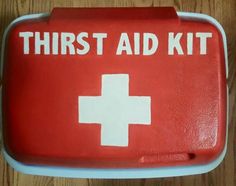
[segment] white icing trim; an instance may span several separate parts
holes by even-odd
[[[6,160],[12,167],[18,171],[28,174],[38,175],[53,176],[69,177],[76,178],[151,178],[166,177],[179,176],[200,174],[208,172],[212,170],[218,166],[224,158],[226,153],[228,136],[228,113],[229,109],[228,90],[227,86],[227,116],[226,137],[224,149],[217,159],[207,164],[202,165],[186,166],[169,167],[155,168],[147,168],[115,169],[111,169],[79,168],[70,168],[50,166],[44,166],[28,165],[18,162],[8,155],[8,154],[3,147],[2,151],[4,156]],[[220,33],[221,32],[224,44],[225,59],[226,71],[226,79],[228,76],[228,62],[227,53],[226,36],[224,31],[221,25],[213,18],[207,15],[196,13],[177,12],[182,19],[206,21],[209,22],[219,29]],[[5,45],[7,34],[12,27],[13,26],[18,23],[30,19],[37,19],[49,16],[49,14],[34,14],[20,17],[15,20],[8,26],[3,35],[1,63],[1,77],[2,75],[2,67],[4,59],[4,53]]]

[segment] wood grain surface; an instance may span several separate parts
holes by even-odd
[[[14,171],[5,161],[1,155],[0,157],[0,186],[88,186],[105,186],[103,185],[116,186],[120,185],[129,186],[133,185],[146,186],[152,186],[156,185],[165,186],[170,186],[174,185],[181,186],[207,186],[211,185],[232,186],[236,185],[236,162],[235,158],[236,154],[236,138],[235,134],[236,114],[236,67],[235,63],[236,43],[236,0],[160,0],[155,1],[135,0],[131,1],[125,0],[99,0],[95,1],[89,0],[26,0],[0,0],[0,35],[2,40],[3,31],[10,22],[17,17],[27,14],[33,13],[50,12],[53,7],[143,7],[166,6],[174,6],[179,11],[184,11],[204,13],[212,16],[220,22],[226,31],[228,43],[229,63],[229,76],[228,81],[230,97],[229,129],[228,148],[226,156],[223,162],[214,170],[207,174],[171,178],[157,179],[144,179],[122,180],[117,180],[73,179],[49,177],[25,175]]]

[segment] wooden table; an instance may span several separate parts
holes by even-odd
[[[65,186],[74,185],[78,186],[97,185],[95,186],[104,185],[140,185],[144,186],[159,185],[173,185],[190,186],[194,185],[198,186],[203,185],[218,185],[231,186],[236,185],[236,140],[235,135],[236,113],[236,67],[235,63],[236,43],[236,0],[165,0],[154,1],[136,0],[131,1],[125,0],[99,0],[95,1],[83,0],[79,1],[73,0],[0,0],[0,30],[1,40],[4,29],[15,18],[26,14],[44,12],[50,12],[53,7],[138,7],[143,6],[147,7],[160,6],[174,6],[179,11],[184,11],[205,13],[214,17],[222,24],[226,32],[228,41],[229,61],[229,76],[228,81],[230,96],[229,131],[228,144],[228,148],[226,156],[224,160],[219,167],[207,174],[172,178],[158,179],[147,179],[125,180],[110,180],[76,179],[72,179],[48,177],[25,175],[14,171],[5,161],[1,155],[0,158],[0,186],[59,186]]]

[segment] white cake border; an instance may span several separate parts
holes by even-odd
[[[2,152],[7,162],[15,169],[20,172],[27,174],[49,176],[63,177],[80,178],[151,178],[170,177],[179,176],[200,174],[208,172],[212,170],[218,166],[222,161],[226,153],[228,137],[228,119],[229,105],[228,86],[227,88],[227,117],[226,136],[225,145],[223,150],[219,156],[213,161],[207,164],[190,166],[184,166],[153,168],[126,168],[128,169],[121,168],[113,169],[109,168],[105,169],[106,168],[97,169],[99,168],[72,168],[68,167],[48,166],[28,165],[17,161],[10,156],[3,147]],[[226,72],[226,78],[228,78],[228,63],[227,46],[226,35],[220,23],[213,18],[209,16],[204,14],[183,12],[178,12],[177,15],[183,19],[202,21],[206,21],[214,25],[221,33],[224,45],[225,62]],[[7,35],[11,28],[16,24],[23,21],[31,19],[39,19],[50,15],[47,13],[38,14],[26,15],[18,18],[13,21],[6,29],[3,36],[1,55],[1,67],[0,74],[2,78],[4,56],[4,52]]]

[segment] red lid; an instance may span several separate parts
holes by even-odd
[[[29,19],[19,22],[9,31],[5,46],[5,54],[3,80],[3,97],[4,145],[8,153],[16,160],[28,164],[57,165],[81,167],[126,167],[155,167],[181,165],[205,164],[217,158],[224,148],[226,137],[226,77],[224,44],[221,33],[215,25],[203,19],[190,19],[186,16],[178,17],[174,9],[170,8],[89,8],[55,9],[49,17],[34,19]]]

